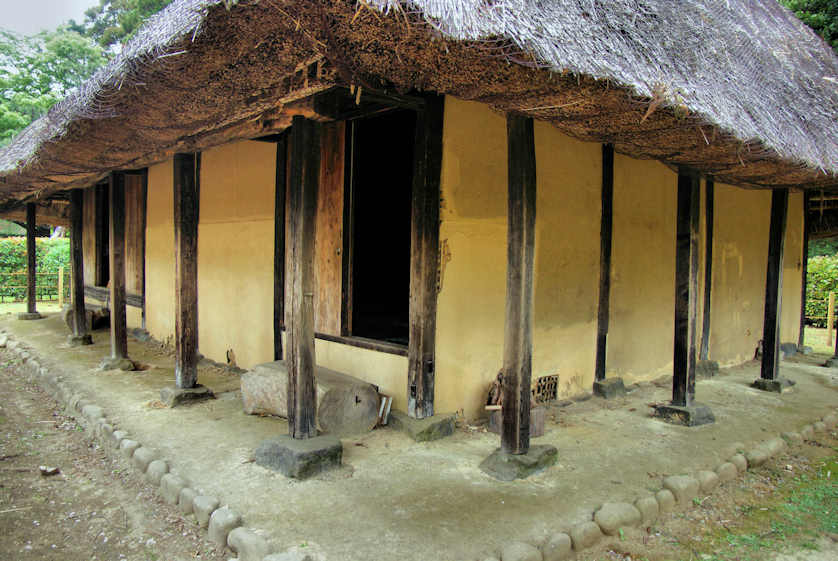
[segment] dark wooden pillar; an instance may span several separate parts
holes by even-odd
[[[273,326],[274,340],[274,360],[283,360],[282,332],[285,321],[285,284],[286,208],[287,174],[288,146],[288,135],[284,134],[277,140],[276,147],[275,190],[274,237],[274,278],[273,282],[274,294]]]
[[[127,358],[126,296],[125,277],[125,175],[119,172],[115,172],[110,175],[109,182],[109,248],[110,254],[109,263],[111,342],[111,358],[116,359]]]
[[[175,268],[175,386],[183,390],[197,387],[198,307],[197,276],[200,179],[200,153],[179,153],[174,156],[174,216]]]
[[[27,314],[33,315],[37,315],[36,304],[37,300],[36,283],[37,270],[36,261],[36,240],[35,236],[36,222],[36,207],[35,203],[26,203],[26,210],[27,255]]]
[[[503,377],[503,422],[501,434],[501,446],[503,451],[509,454],[525,454],[529,451],[531,391],[533,276],[536,199],[536,167],[533,122],[531,118],[510,114],[507,118],[508,150],[508,248]]]
[[[72,339],[80,343],[84,342],[91,343],[87,326],[84,296],[83,234],[83,204],[84,192],[80,189],[72,189],[70,193],[71,237],[71,259],[73,322],[73,330]]]
[[[287,348],[288,388],[287,392],[289,433],[292,438],[301,439],[316,437],[316,391],[314,373],[315,360],[314,337],[314,270],[315,226],[320,169],[320,125],[300,116],[294,116],[291,132],[290,184],[289,195],[290,231],[291,293],[289,322],[287,326]]]
[[[595,381],[605,381],[606,373],[607,343],[607,335],[609,326],[610,306],[610,286],[612,241],[614,154],[613,145],[605,144],[602,147],[602,181],[601,204],[600,253],[599,293],[597,321],[597,335],[595,373]]]
[[[705,183],[705,251],[704,274],[703,308],[701,345],[699,355],[699,360],[709,360],[709,346],[711,319],[712,262],[713,256],[714,214],[714,181],[712,177],[707,177]]]
[[[695,394],[696,328],[698,281],[698,234],[700,203],[699,178],[695,173],[688,170],[679,170],[678,181],[677,208],[674,333],[673,379],[672,405],[686,407],[693,405]]]
[[[806,317],[807,284],[808,266],[808,256],[810,228],[809,214],[810,198],[810,192],[806,191],[804,195],[804,203],[803,218],[804,222],[803,231],[802,269],[801,296],[800,324],[798,342],[798,348],[801,352],[805,344],[804,337],[805,333]]]
[[[761,369],[761,378],[765,380],[776,380],[778,376],[781,300],[782,296],[782,280],[784,247],[787,218],[788,196],[788,189],[773,189],[772,197],[767,270],[764,315],[763,342],[763,349]]]
[[[94,187],[94,214],[95,272],[94,279],[92,279],[94,285],[103,287],[107,285],[110,272],[109,260],[108,256],[109,252],[109,228],[108,223],[109,209],[108,196],[109,188],[108,184],[100,184]]]
[[[411,246],[408,366],[408,415],[420,419],[434,415],[435,345],[437,299],[437,270],[439,247],[439,211],[444,101],[443,96],[427,96],[424,110],[419,112],[417,119],[414,153],[411,222]]]

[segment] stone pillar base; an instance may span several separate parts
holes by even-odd
[[[114,370],[131,371],[135,370],[135,365],[130,359],[122,357],[105,357],[100,364],[100,369],[105,371],[110,370]]]
[[[659,418],[668,423],[686,426],[697,426],[714,423],[715,419],[714,415],[708,406],[699,403],[695,403],[689,406],[679,406],[671,404],[655,406],[654,416]]]
[[[415,419],[410,417],[406,414],[399,411],[392,411],[390,415],[389,424],[395,429],[406,433],[415,441],[420,442],[437,440],[452,435],[455,428],[456,414],[438,414],[422,419]]]
[[[527,454],[508,454],[498,448],[480,464],[480,469],[485,473],[496,479],[504,481],[510,481],[518,479],[523,479],[540,472],[557,463],[558,451],[554,446],[548,445],[531,446]]]
[[[69,346],[74,347],[88,345],[93,345],[92,336],[88,334],[77,336],[70,334],[67,339]]]
[[[160,394],[161,400],[167,407],[171,408],[188,403],[192,403],[209,399],[214,399],[214,393],[207,387],[198,384],[192,388],[166,387],[160,390]]]
[[[718,362],[709,360],[699,360],[696,365],[695,369],[697,378],[711,378],[715,376],[719,373],[720,369]]]
[[[593,394],[606,399],[612,399],[618,397],[624,396],[628,393],[621,378],[606,378],[608,379],[594,381],[593,388]]]
[[[18,314],[18,320],[36,320],[41,319],[45,316],[37,312],[22,312]]]
[[[781,393],[786,391],[790,391],[795,382],[785,378],[779,377],[773,380],[767,379],[759,378],[752,383],[751,387],[764,391],[768,391],[777,393]]]
[[[287,477],[298,479],[306,479],[325,471],[340,467],[342,458],[342,444],[338,438],[330,435],[323,435],[311,438],[298,440],[286,435],[264,441],[257,448],[254,455],[255,463],[264,467],[280,472]]]

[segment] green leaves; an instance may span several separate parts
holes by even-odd
[[[835,292],[838,297],[838,255],[813,257],[808,260],[807,271],[806,304],[805,309],[807,318],[815,325],[819,327],[826,327],[826,321],[829,292]]]
[[[834,0],[780,0],[781,4],[793,11],[795,15],[824,39],[838,52],[838,1]]]
[[[109,49],[133,36],[148,17],[156,13],[169,4],[173,0],[99,0],[99,4],[88,9],[85,13],[85,20],[79,24],[72,20],[69,24],[70,28],[96,41],[102,48]]]

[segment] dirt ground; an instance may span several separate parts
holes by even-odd
[[[25,383],[17,372],[7,352],[1,351],[0,395],[4,396],[0,409],[0,555],[2,560],[87,561],[163,561],[198,560],[213,561],[227,559],[204,541],[204,533],[182,519],[172,508],[161,502],[150,486],[145,485],[123,460],[110,459],[99,447],[88,440],[81,428],[72,418],[63,415],[58,405],[39,388]],[[51,476],[42,476],[38,466],[57,467],[61,472]]]

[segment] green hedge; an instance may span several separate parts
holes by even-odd
[[[810,324],[820,327],[825,327],[827,312],[829,291],[835,292],[838,297],[838,256],[819,256],[808,259],[806,306],[806,316]]]
[[[37,294],[40,300],[57,298],[58,284],[58,272],[60,267],[64,268],[64,283],[65,297],[69,295],[69,239],[65,238],[50,239],[46,238],[36,238],[36,258],[38,275],[36,285]],[[15,301],[24,300],[26,296],[26,279],[25,275],[27,263],[26,248],[26,239],[22,237],[0,238],[0,301]]]

